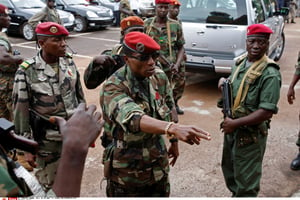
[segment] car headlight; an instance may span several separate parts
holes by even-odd
[[[91,11],[87,11],[86,13],[88,17],[93,18],[97,18],[98,16],[95,12]]]
[[[70,14],[69,17],[69,21],[71,22],[75,21],[75,18],[73,14]]]

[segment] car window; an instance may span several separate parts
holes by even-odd
[[[261,0],[252,0],[252,5],[254,9],[255,15],[255,23],[261,23],[261,22],[265,21],[265,15],[264,10],[262,6]]]
[[[183,21],[190,22],[213,23],[224,24],[247,25],[247,14],[245,1],[235,0],[182,0],[181,2],[182,4],[180,14],[180,19]]]
[[[27,9],[34,8],[41,8],[45,7],[45,4],[39,0],[32,0],[28,1],[20,0],[12,0],[13,4],[17,7],[22,8],[29,8]]]

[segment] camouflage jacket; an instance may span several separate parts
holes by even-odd
[[[145,24],[144,25],[145,29],[145,33],[152,37],[160,46],[160,48],[161,46],[160,53],[172,63],[175,63],[177,59],[177,53],[180,48],[185,44],[185,42],[183,34],[182,27],[178,21],[168,18],[165,28],[161,28],[154,26],[155,21],[157,17],[153,17],[145,20]],[[169,47],[168,30],[167,32],[168,27],[168,23],[170,28],[171,46],[171,56],[170,54]],[[170,68],[163,66],[163,69],[165,72],[170,71]]]
[[[71,56],[61,57],[59,59],[58,67],[59,73],[57,74],[50,65],[45,63],[45,62],[41,57],[41,51],[39,51],[37,56],[22,63],[16,73],[13,91],[14,120],[15,128],[15,132],[19,134],[30,133],[29,116],[29,109],[33,110],[46,119],[53,115],[60,116],[67,119],[73,114],[79,103],[85,102],[83,90],[80,81],[79,73]],[[31,137],[31,135],[23,135],[27,137]]]
[[[295,68],[295,74],[299,76],[300,76],[300,51],[298,54],[297,64],[295,66],[296,70]]]
[[[115,60],[117,63],[117,65],[107,66],[100,66],[96,68],[93,65],[93,61],[90,62],[84,73],[84,82],[87,88],[90,89],[94,89],[97,87],[104,81],[112,74],[121,67],[122,67],[124,62],[122,57],[121,58],[122,45],[120,44],[116,44],[113,48],[112,50],[106,50],[101,54],[112,56]],[[122,59],[121,61],[115,59],[118,59]],[[113,57],[117,55],[119,57]]]
[[[12,90],[13,86],[13,81],[15,73],[18,67],[18,65],[17,64],[9,65],[1,65],[0,63],[0,90],[8,90],[6,89]],[[0,46],[4,46],[6,49],[8,53],[12,53],[12,47],[6,35],[6,34],[1,32],[0,35]]]
[[[31,17],[28,22],[33,28],[35,28],[39,22],[55,22],[59,24],[63,24],[57,11],[55,8],[51,9],[47,6],[42,9],[42,10]]]
[[[129,0],[121,0],[120,2],[120,6],[119,4],[120,8],[121,8],[125,9],[129,11],[131,10],[130,4]],[[125,18],[130,16],[122,12],[120,12],[120,21],[121,21]]]
[[[168,158],[164,138],[160,135],[146,133],[139,131],[139,120],[135,120],[137,116],[147,115],[160,120],[170,121],[171,115],[171,110],[174,104],[168,79],[164,72],[157,67],[155,74],[142,80],[138,80],[132,73],[128,65],[126,65],[117,71],[105,82],[100,94],[100,102],[103,112],[103,116],[105,120],[104,130],[105,134],[112,135],[114,139],[110,146],[106,147],[103,157],[104,163],[111,159],[112,173],[110,177],[112,180],[126,186],[140,186],[153,183],[160,180],[163,176],[169,172]]]

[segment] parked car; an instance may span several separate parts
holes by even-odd
[[[10,11],[11,23],[7,31],[9,35],[15,34],[16,35],[21,35],[27,40],[32,40],[35,38],[35,34],[33,28],[28,24],[28,20],[36,13],[46,6],[42,1],[38,0],[32,0],[28,1],[22,0],[0,0],[0,4],[2,4],[6,6]],[[73,29],[75,25],[75,21],[74,17],[71,13],[63,11],[58,11],[59,14],[61,19],[64,24],[64,25],[69,31]]]
[[[202,72],[212,72],[218,74],[229,74],[231,71],[231,67],[234,63],[236,59],[246,52],[245,42],[247,26],[256,23],[263,23],[274,31],[270,38],[270,44],[268,53],[271,58],[278,62],[283,52],[285,44],[284,25],[284,18],[280,14],[286,15],[284,11],[280,12],[276,11],[276,0],[181,0],[181,8],[179,17],[182,21],[183,30],[186,42],[185,47],[187,58],[186,66],[187,71]]]
[[[141,17],[151,17],[155,15],[155,4],[154,0],[139,0],[139,7],[138,12]]]
[[[74,30],[78,32],[84,32],[89,28],[96,28],[100,27],[104,28],[113,24],[114,17],[113,16],[113,12],[112,10],[105,7],[99,5],[97,6],[92,5],[88,2],[84,0],[56,0],[56,5],[57,9],[59,9],[70,12],[75,16],[75,25],[76,23]]]
[[[116,2],[112,0],[113,1],[107,0],[85,0],[89,2],[93,5],[99,5],[103,6],[112,10],[114,10],[114,5],[115,7]]]

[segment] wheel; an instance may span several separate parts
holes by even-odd
[[[31,41],[35,39],[35,31],[34,31],[32,26],[26,22],[21,26],[21,33],[25,39]]]
[[[284,33],[282,33],[280,38],[280,42],[279,40],[277,47],[275,51],[275,54],[274,61],[278,61],[281,57],[283,53],[285,44],[285,37]]]
[[[77,32],[83,32],[87,30],[87,23],[85,19],[79,16],[76,16],[75,19],[75,25],[74,30]]]

